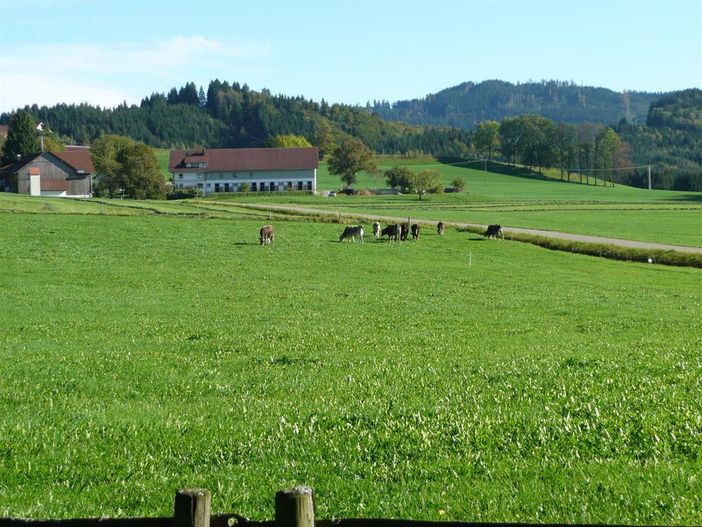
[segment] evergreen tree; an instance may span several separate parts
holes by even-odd
[[[40,152],[40,144],[36,127],[37,123],[29,112],[20,110],[15,113],[10,120],[9,125],[9,132],[3,148],[2,163],[3,165],[15,162],[18,156],[23,156]]]

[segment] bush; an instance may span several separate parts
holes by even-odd
[[[461,178],[456,178],[452,180],[451,184],[454,189],[453,193],[454,192],[461,192],[465,187],[465,180]]]
[[[167,197],[168,200],[185,199],[190,199],[202,197],[202,190],[198,188],[180,188],[176,189],[172,189],[168,194]]]

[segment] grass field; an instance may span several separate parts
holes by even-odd
[[[462,178],[468,183],[463,193],[425,195],[421,201],[416,195],[392,196],[345,196],[340,194],[335,198],[279,193],[239,196],[235,194],[211,196],[211,200],[231,200],[245,202],[288,204],[325,209],[333,212],[370,214],[469,223],[499,223],[506,226],[525,227],[670,244],[702,246],[702,194],[688,192],[652,191],[622,186],[608,187],[561,182],[550,178],[528,177],[490,172],[486,174],[480,170],[426,160],[386,160],[380,166],[385,169],[394,164],[406,163],[414,169],[431,168],[441,172],[445,185],[455,178]],[[319,169],[318,188],[323,189],[339,188],[339,179],[328,174],[326,165],[322,164]],[[383,181],[376,185],[366,174],[361,174],[356,188],[383,186]]]
[[[235,511],[253,518],[273,517],[272,495],[280,488],[303,482],[316,488],[318,517],[388,517],[497,521],[696,524],[702,516],[702,326],[702,270],[620,262],[548,251],[526,244],[484,241],[481,237],[451,230],[442,238],[428,233],[419,243],[338,243],[339,225],[277,221],[275,244],[260,248],[256,239],[261,220],[247,220],[235,203],[211,204],[206,217],[185,215],[186,204],[36,201],[34,213],[0,213],[0,515],[42,517],[170,515],[175,488],[200,485],[213,491],[213,511]],[[21,210],[23,203],[1,196],[0,210]]]

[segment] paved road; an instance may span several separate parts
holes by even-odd
[[[577,241],[586,243],[601,244],[643,249],[673,250],[681,252],[702,254],[702,247],[696,247],[662,244],[596,236],[582,235],[553,231],[503,226],[504,234],[515,233],[521,233],[539,236]],[[326,215],[334,215],[334,211],[287,205],[239,204],[240,206],[257,209],[274,211]],[[352,213],[336,213],[340,217],[346,216],[368,220],[389,223],[399,223],[407,220],[407,217],[399,217]],[[456,227],[460,228],[471,227],[484,229],[487,225],[481,224],[450,222],[444,222],[447,227]],[[439,223],[435,220],[417,219],[423,223],[434,224]]]

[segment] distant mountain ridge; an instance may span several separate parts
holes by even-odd
[[[646,123],[650,103],[667,94],[631,91],[617,92],[604,88],[577,85],[573,83],[554,80],[519,84],[498,80],[489,80],[478,83],[468,82],[430,94],[423,98],[396,102],[378,101],[366,108],[386,120],[403,121],[412,124],[453,126],[465,129],[473,129],[480,121],[491,120],[500,121],[504,118],[528,114],[538,114],[558,122],[577,124],[588,122],[612,125],[619,123],[623,118],[632,123]]]

